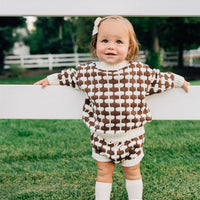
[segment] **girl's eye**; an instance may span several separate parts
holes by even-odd
[[[105,39],[101,41],[104,43],[108,43],[108,41],[109,40]]]
[[[122,41],[121,40],[117,40],[116,43],[118,44],[122,44]]]

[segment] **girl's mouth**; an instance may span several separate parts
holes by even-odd
[[[111,56],[115,56],[117,54],[113,53],[106,53],[106,55]]]

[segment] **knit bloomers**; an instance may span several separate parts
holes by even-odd
[[[116,164],[121,164],[122,166],[127,167],[133,166],[139,164],[142,159],[144,155],[143,150],[143,145],[145,137],[145,132],[144,127],[140,127],[126,132],[127,133],[116,135],[108,135],[103,133],[93,132],[91,133],[92,153],[92,157],[96,160],[100,162],[112,162]]]

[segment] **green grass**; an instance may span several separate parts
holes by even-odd
[[[1,78],[0,80],[0,84],[32,84],[39,80],[43,79],[44,78],[46,77],[43,75],[39,75],[37,76],[28,77],[12,78]]]
[[[200,85],[200,80],[195,80],[197,81],[192,81],[190,82],[192,86],[193,85]]]
[[[0,199],[84,199],[94,199],[94,190],[96,171],[95,161],[91,157],[90,135],[88,130],[84,123],[80,120],[0,120],[0,188]],[[146,125],[146,136],[144,148],[145,156],[141,164],[141,169],[144,185],[144,199],[150,200],[163,199],[161,200],[176,199],[198,199],[200,185],[199,180],[200,176],[199,171],[199,145],[200,141],[199,136],[199,121],[154,121]],[[112,200],[126,200],[127,196],[124,183],[124,177],[120,166],[117,166],[113,176],[114,181],[112,195]]]
[[[12,120],[0,119],[0,200],[31,199],[44,200],[48,199],[89,200],[94,199],[94,191],[96,172],[96,167],[95,162],[91,156],[90,134],[88,129],[81,120]],[[141,163],[141,171],[143,179],[144,189],[143,195],[145,200],[195,200],[199,199],[200,177],[200,169],[199,146],[200,140],[199,135],[200,125],[199,121],[153,121],[145,126],[146,131],[146,135],[144,147],[145,156]],[[120,166],[117,164],[113,177],[113,188],[111,196],[112,200],[127,200],[124,176]],[[27,81],[18,82],[23,84],[36,82],[41,77],[32,77]],[[12,83],[17,84],[16,80],[12,79]]]

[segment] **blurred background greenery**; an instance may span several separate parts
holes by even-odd
[[[28,46],[30,50],[30,54],[48,54],[75,53],[79,52],[80,53],[89,52],[89,47],[91,39],[91,34],[95,17],[66,17],[0,17],[0,75],[5,72],[3,68],[4,57],[7,55],[13,55],[12,48],[16,41],[21,42],[21,44]],[[141,50],[148,52],[146,62],[151,66],[156,66],[161,68],[161,55],[163,51],[169,51],[178,52],[178,68],[184,70],[182,69],[184,64],[183,59],[183,50],[196,49],[200,47],[200,17],[128,17],[134,28],[138,39],[141,45]],[[31,25],[30,23],[30,18],[35,19]],[[16,66],[15,71],[16,73]]]

